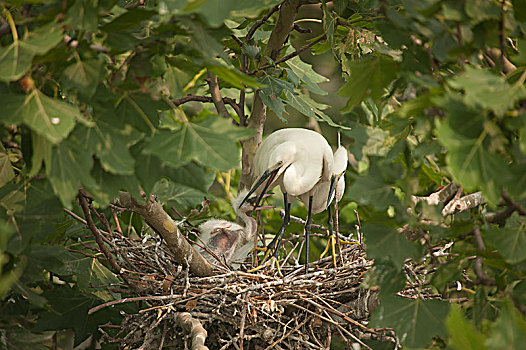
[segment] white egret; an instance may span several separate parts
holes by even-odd
[[[267,253],[273,250],[276,259],[280,242],[290,219],[290,205],[296,196],[307,206],[307,217],[305,223],[306,254],[305,261],[305,271],[308,272],[309,250],[309,238],[311,226],[311,214],[323,211],[327,205],[331,184],[335,182],[333,174],[334,157],[331,148],[325,138],[317,132],[308,129],[296,128],[289,128],[276,131],[270,135],[262,142],[255,155],[252,171],[252,177],[255,183],[247,194],[246,198],[255,193],[261,197],[266,191],[279,185],[283,193],[285,214],[283,224],[274,238],[267,247]],[[255,204],[256,208],[260,201],[259,197]]]
[[[215,256],[223,259],[227,263],[244,259],[253,247],[251,240],[256,234],[257,230],[257,224],[255,219],[247,215],[247,212],[251,211],[255,208],[248,200],[242,203],[249,190],[241,190],[232,203],[234,211],[239,218],[245,223],[244,227],[236,223],[220,219],[211,219],[199,225],[200,235],[201,240]],[[199,252],[210,262],[216,260],[211,254],[204,249]]]

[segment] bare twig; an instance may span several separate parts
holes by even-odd
[[[128,278],[124,275],[123,271],[120,267],[115,260],[108,247],[104,243],[98,228],[97,228],[92,219],[90,211],[85,197],[83,191],[79,191],[78,197],[79,203],[83,211],[86,220],[86,224],[93,234],[98,245],[101,250],[115,273],[119,274],[127,283],[129,283]]]
[[[170,100],[173,104],[177,106],[190,102],[195,102],[214,103],[213,97],[196,95],[189,94],[189,95],[179,98]],[[241,111],[239,106],[234,99],[227,97],[222,98],[224,104],[228,104],[235,110],[236,114],[240,115]]]
[[[262,18],[254,23],[247,33],[246,37],[245,38],[244,43],[247,43],[252,37],[257,29],[261,26],[277,11],[278,11],[280,4],[277,4],[269,10],[269,12]]]
[[[227,119],[231,118],[230,114],[226,108],[226,107],[220,92],[217,76],[208,71],[208,79],[206,79],[207,83],[208,83],[213,102],[219,115]]]
[[[304,46],[297,50],[289,54],[274,62],[274,64],[267,64],[247,74],[251,75],[255,75],[258,71],[264,70],[271,67],[275,67],[281,63],[282,63],[292,58],[297,56],[303,52],[307,50],[316,44],[326,39],[326,35],[322,35],[321,37]]]
[[[487,275],[482,266],[482,262],[483,258],[481,257],[477,257],[473,265],[473,269],[477,277],[477,283],[485,285],[490,286],[496,285],[496,281],[492,278]],[[475,238],[476,244],[479,250],[485,251],[486,249],[481,235],[480,226],[475,226],[472,231]]]

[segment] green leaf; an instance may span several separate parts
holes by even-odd
[[[206,166],[220,170],[225,171],[235,167],[239,167],[240,157],[240,152],[236,144],[240,140],[248,138],[252,135],[252,130],[240,127],[236,127],[226,120],[215,118],[209,118],[201,122],[197,123],[187,122],[182,125],[180,130],[175,132],[167,131],[162,131],[153,136],[149,144],[143,151],[146,154],[153,154],[157,156],[166,163],[175,168],[194,160]]]
[[[83,61],[77,56],[77,62],[64,69],[61,80],[62,80],[64,89],[69,90],[76,90],[80,95],[84,96],[88,99],[92,97],[96,90],[97,86],[103,78],[104,74],[104,62],[98,59],[94,59]]]
[[[158,13],[154,10],[150,10],[138,7],[133,8],[129,9],[116,18],[100,27],[101,30],[107,32],[120,32],[136,28],[140,28],[139,26],[142,21],[144,21]]]
[[[285,101],[280,97],[284,91],[293,91],[294,87],[292,83],[267,75],[257,80],[264,84],[264,86],[259,92],[260,97],[265,105],[273,110],[278,117],[284,122],[287,120],[282,116],[285,111]]]
[[[424,348],[430,343],[432,336],[445,336],[444,320],[447,316],[449,308],[448,303],[437,300],[423,300],[419,299],[413,300],[404,298],[397,296],[390,296],[382,299],[380,305],[371,318],[371,324],[375,327],[389,327],[393,328],[404,346],[411,348]]]
[[[120,307],[111,308],[89,315],[88,314],[89,309],[103,302],[103,301],[92,294],[84,293],[75,288],[70,287],[68,284],[60,285],[56,285],[51,289],[46,291],[44,295],[48,300],[52,308],[40,313],[36,324],[32,331],[35,332],[41,332],[47,330],[72,329],[75,331],[75,346],[82,342],[90,334],[96,334],[98,326],[107,322],[118,323],[121,321],[119,314]]]
[[[159,110],[165,110],[170,107],[163,101],[155,101],[148,95],[136,93],[132,94],[126,93],[117,103],[116,111],[112,104],[106,105],[102,113],[103,117],[108,123],[118,128],[126,124],[130,124],[138,130],[147,133],[153,133],[159,124]]]
[[[97,6],[98,2],[91,0],[76,0],[74,4],[70,8],[67,13],[67,18],[70,19],[69,24],[78,29],[90,32],[93,32],[97,30],[98,20],[98,13]]]
[[[135,160],[130,153],[128,147],[136,143],[144,135],[128,125],[124,124],[121,128],[117,128],[110,124],[108,124],[106,120],[102,119],[94,119],[96,122],[93,128],[82,128],[80,139],[80,143],[90,147],[92,151],[100,161],[105,171],[119,175],[133,175],[135,166]]]
[[[197,12],[202,16],[211,27],[218,27],[222,25],[225,20],[231,16],[241,16],[246,15],[252,17],[257,15],[263,7],[270,7],[280,2],[276,0],[241,1],[235,0],[209,0],[205,1],[199,0],[197,1],[192,1],[182,10],[190,12]]]
[[[48,97],[36,89],[27,95],[17,95],[13,94],[5,95],[0,95],[3,105],[3,110],[1,118],[11,123],[18,124],[21,120],[35,132],[45,137],[53,143],[57,143],[61,141],[68,135],[75,125],[75,120],[80,120],[83,118],[76,105],[74,105]]]
[[[51,157],[52,143],[42,136],[36,133],[32,133],[31,138],[33,146],[33,154],[31,160],[31,169],[28,175],[31,178],[38,174],[42,167],[42,163],[47,164],[51,164]]]
[[[465,3],[465,9],[468,16],[477,22],[479,22],[492,19],[496,19],[500,18],[501,12],[500,8],[497,4],[490,1],[480,0],[470,0]]]
[[[62,40],[63,36],[62,32],[59,26],[51,25],[46,25],[32,32],[28,32],[24,37],[14,42],[7,46],[0,49],[0,81],[8,82],[18,80],[28,71],[31,66],[33,58],[37,55],[42,55],[58,44]]]
[[[497,248],[502,257],[510,264],[515,264],[520,262],[526,260],[526,221],[516,213],[507,220],[504,228],[492,227],[483,228],[484,236],[490,244]]]
[[[120,282],[113,272],[101,264],[99,260],[91,257],[74,252],[66,251],[60,257],[63,262],[62,266],[51,270],[51,271],[60,276],[76,276],[77,286],[82,290],[88,292],[93,291],[93,286],[102,286]],[[78,250],[81,248],[75,245],[81,245],[77,243],[73,246],[71,248]]]
[[[189,164],[171,171],[165,172],[165,176],[155,183],[151,191],[152,193],[156,194],[161,201],[179,205],[185,207],[194,207],[202,202],[205,196],[210,197],[208,190],[215,179],[215,172],[204,172],[206,170],[191,161]]]
[[[306,88],[310,91],[314,93],[326,96],[327,92],[321,89],[318,85],[320,83],[327,82],[329,79],[317,73],[312,67],[312,66],[302,61],[299,56],[295,56],[285,62],[286,64],[295,75],[298,78],[304,83]]]
[[[379,99],[385,92],[385,88],[396,78],[399,68],[399,64],[390,57],[385,55],[380,55],[357,61],[353,61],[349,63],[350,77],[346,84],[339,90],[339,94],[350,98],[346,105],[342,111],[347,112],[362,101],[369,97],[375,100]]]
[[[286,103],[304,115],[315,119],[321,122],[325,122],[330,125],[339,128],[345,128],[345,127],[335,123],[330,117],[321,111],[321,109],[325,109],[329,107],[328,105],[322,104],[315,101],[306,95],[302,93],[296,93],[288,91],[285,91],[285,96],[287,99]]]
[[[400,203],[395,194],[392,182],[384,172],[389,169],[380,166],[373,161],[367,173],[359,175],[353,175],[354,183],[346,191],[343,198],[356,201],[363,205],[369,205],[380,210],[386,210],[390,206],[399,206]],[[401,177],[401,171],[399,166],[392,166],[394,171],[400,172],[399,176]]]
[[[323,27],[328,40],[334,53],[334,49],[335,45],[334,35],[336,23],[336,19],[332,15],[328,9],[326,2],[327,1],[323,1],[322,3],[323,15]]]
[[[507,171],[507,165],[502,157],[489,152],[484,146],[483,142],[487,134],[485,131],[480,134],[478,138],[467,138],[459,134],[446,123],[441,122],[437,120],[437,135],[441,144],[448,148],[446,159],[450,172],[457,183],[462,184],[465,190],[470,191],[482,189],[485,199],[496,205],[499,200],[502,186],[506,184],[510,177]]]
[[[104,171],[99,162],[96,162],[92,170],[91,175],[95,181],[97,187],[88,189],[89,191],[99,203],[100,207],[107,207],[118,195],[118,191],[127,191],[135,198],[140,198],[140,183],[135,175],[114,175]],[[140,167],[146,166],[140,161]]]
[[[13,291],[21,295],[26,299],[33,305],[39,308],[45,307],[47,303],[47,299],[43,296],[27,286],[20,281],[16,281],[12,287]]]
[[[80,152],[82,146],[68,141],[64,141],[52,149],[51,163],[46,170],[55,193],[60,199],[63,205],[68,208],[71,208],[71,203],[77,194],[80,184],[92,188],[98,188],[90,174],[93,163],[92,155],[88,152]]]
[[[258,95],[261,97],[262,102],[274,112],[282,122],[287,123],[287,118],[283,117],[283,113],[286,113],[285,108],[286,105],[284,100],[278,96],[274,95],[269,95],[265,92],[261,90]]]
[[[209,197],[209,193],[200,191],[185,185],[173,182],[166,178],[162,178],[153,185],[152,193],[155,193],[162,202],[172,202],[184,207],[192,207],[197,205],[203,201],[205,196]]]
[[[367,224],[362,228],[367,245],[367,250],[368,256],[375,259],[387,257],[393,261],[396,267],[401,267],[406,259],[412,257],[416,257],[419,251],[417,246],[403,235],[393,228],[376,224]]]
[[[511,300],[507,298],[504,301],[504,305],[501,310],[498,320],[495,322],[493,331],[487,342],[487,346],[492,349],[507,349],[505,350],[521,349],[526,343],[526,321],[523,316],[514,306]]]
[[[464,350],[482,350],[486,349],[484,335],[476,331],[476,330],[472,323],[465,318],[460,308],[454,304],[451,304],[449,315],[446,322],[448,332],[450,336],[449,341],[449,347],[453,349]]]
[[[256,78],[245,74],[236,69],[224,66],[216,65],[207,65],[207,69],[214,74],[220,79],[226,82],[239,89],[243,89],[247,86],[254,87],[261,87],[262,85],[258,82]]]
[[[466,66],[465,72],[454,78],[448,81],[448,85],[456,89],[464,90],[464,100],[467,105],[476,108],[486,108],[492,110],[499,116],[503,116],[508,109],[512,108],[517,101],[526,97],[526,90],[522,84],[511,85],[501,76],[493,73],[487,70],[473,68]]]
[[[2,204],[12,204],[7,207],[15,212],[16,226],[17,234],[12,236],[9,242],[7,250],[15,256],[21,254],[27,247],[30,244],[40,243],[47,240],[56,233],[56,228],[54,224],[60,221],[63,216],[63,208],[54,193],[49,181],[32,179],[30,183],[22,183],[17,185],[17,189],[2,199]]]
[[[350,122],[350,129],[343,130],[343,133],[347,136],[353,139],[353,144],[349,147],[349,151],[353,154],[358,161],[362,161],[368,156],[382,156],[386,155],[389,149],[385,144],[385,140],[389,134],[382,129],[377,127],[373,127],[353,122]]]
[[[0,145],[0,187],[2,187],[7,183],[13,179],[15,175],[10,159],[10,157],[8,153],[4,152],[5,150],[1,144]],[[4,151],[1,150],[3,149]]]
[[[2,342],[6,349],[29,350],[46,350],[50,348],[47,346],[53,342],[53,337],[57,332],[45,332],[41,334],[36,334],[24,328],[21,324],[18,324],[12,328],[3,329],[3,337]]]

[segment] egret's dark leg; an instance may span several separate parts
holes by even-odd
[[[333,236],[333,217],[330,205],[327,207],[328,217],[328,224],[329,236]]]
[[[277,259],[278,255],[278,251],[284,232],[290,221],[290,213],[291,203],[288,203],[287,197],[287,193],[283,193],[284,197],[284,200],[285,214],[283,223],[273,240],[271,241],[267,247],[269,249],[273,249],[274,251],[274,255]]]
[[[305,265],[305,273],[309,272],[308,271],[309,257],[309,239],[311,227],[311,219],[312,205],[313,195],[309,196],[308,211],[306,220],[305,225],[306,248]]]

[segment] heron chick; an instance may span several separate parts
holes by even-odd
[[[221,219],[211,219],[199,225],[200,239],[216,257],[211,254],[205,249],[200,250],[201,255],[211,263],[218,263],[216,256],[228,264],[237,261],[241,261],[245,259],[250,251],[253,247],[253,242],[251,242],[257,231],[257,225],[256,220],[246,214],[254,209],[253,202],[256,198],[255,197],[242,203],[248,192],[248,188],[239,192],[237,197],[233,200],[232,204],[234,211],[239,218],[244,222],[245,226],[240,225],[234,222]]]

